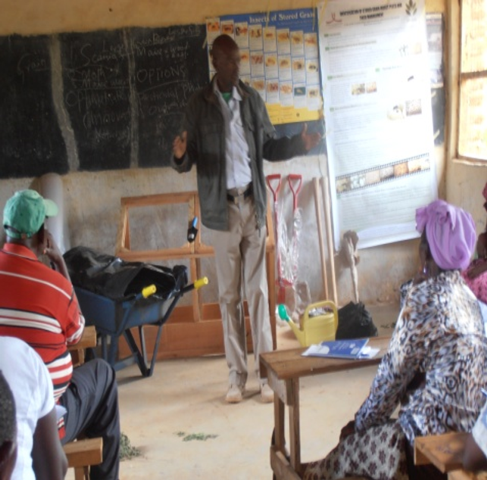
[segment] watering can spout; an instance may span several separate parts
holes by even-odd
[[[304,345],[305,339],[304,335],[304,331],[300,329],[298,325],[290,318],[287,312],[286,306],[283,304],[279,304],[278,309],[279,314],[280,318],[288,323],[296,337],[300,343],[300,344]]]

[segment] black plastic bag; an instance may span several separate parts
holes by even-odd
[[[77,246],[66,252],[64,257],[73,285],[114,300],[126,299],[140,293],[143,288],[152,284],[156,285],[157,293],[150,298],[155,301],[161,299],[171,298],[175,290],[179,290],[187,284],[187,267],[182,265],[176,265],[172,268],[140,262],[127,262],[118,257],[102,253],[90,248],[82,246]]]
[[[361,302],[357,303],[351,302],[338,310],[338,326],[336,334],[336,340],[373,337],[378,335],[378,331],[373,322],[371,315],[365,308],[364,304]]]

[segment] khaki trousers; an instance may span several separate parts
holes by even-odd
[[[219,231],[215,236],[214,245],[220,306],[223,324],[225,354],[229,371],[229,383],[244,387],[248,376],[245,320],[243,306],[243,288],[248,303],[256,373],[260,381],[259,366],[259,354],[272,350],[272,337],[268,301],[268,290],[265,259],[266,228],[257,229],[253,196],[236,203],[228,202],[229,214],[229,231]]]

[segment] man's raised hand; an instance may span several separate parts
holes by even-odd
[[[183,131],[181,135],[179,135],[174,139],[173,144],[173,154],[176,159],[180,160],[185,155],[187,146],[187,132]]]
[[[306,151],[308,151],[317,146],[321,141],[322,137],[320,133],[316,132],[309,134],[307,132],[308,127],[307,124],[304,124],[303,129],[301,135]]]

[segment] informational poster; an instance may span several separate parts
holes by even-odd
[[[318,46],[318,28],[315,9],[303,9],[225,16],[207,19],[208,54],[210,55],[210,78],[215,74],[211,60],[211,47],[215,38],[221,34],[227,34],[235,40],[239,47],[241,55],[240,79],[257,90],[266,104],[271,121],[273,125],[317,120],[323,117]]]
[[[435,145],[440,145],[444,143],[445,107],[445,98],[443,72],[443,16],[439,13],[428,13],[426,16],[428,49],[429,54],[430,76],[431,97]]]
[[[342,234],[348,230],[357,231],[359,238],[359,249],[416,237],[415,222],[415,210],[436,198],[435,160],[433,154],[433,133],[430,92],[430,65],[428,53],[424,0],[399,1],[381,0],[330,0],[318,7],[320,59],[322,71],[327,145],[335,246],[339,245]]]

